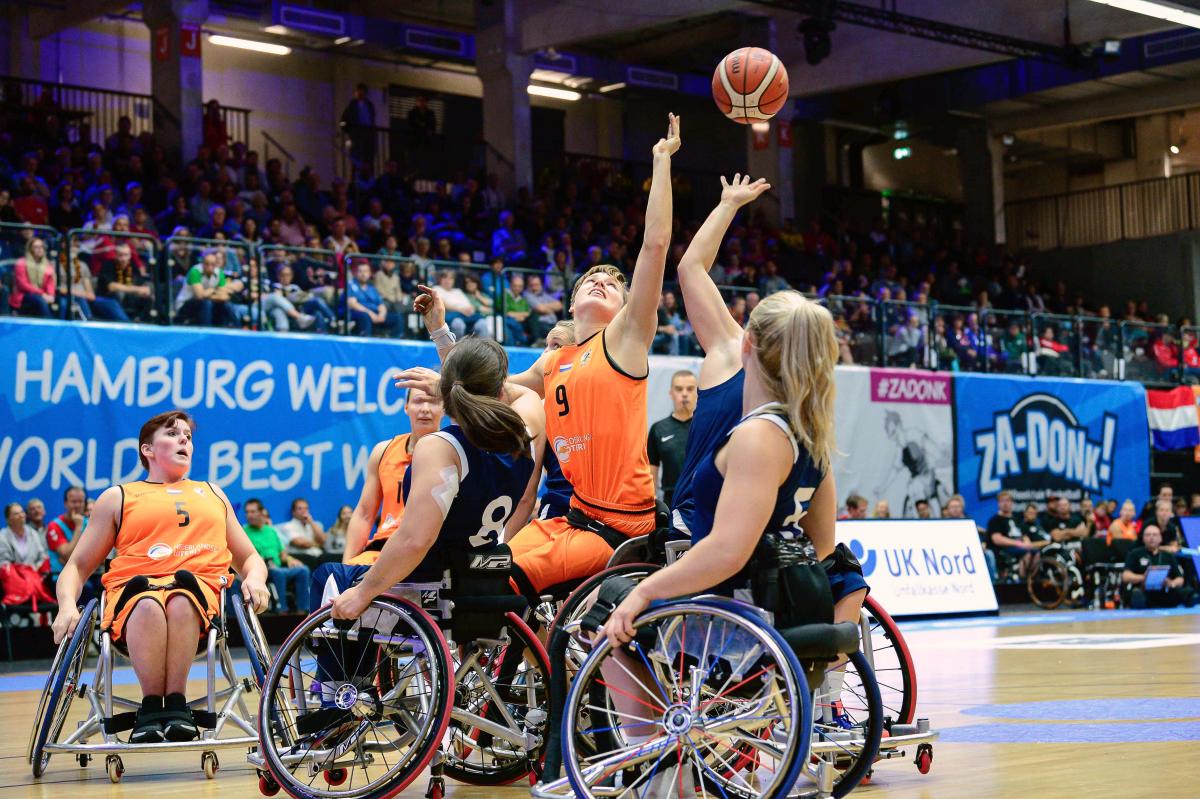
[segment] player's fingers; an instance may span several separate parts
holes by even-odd
[[[720,177],[720,181],[723,188],[728,188],[729,184],[727,183],[726,179],[722,174]]]

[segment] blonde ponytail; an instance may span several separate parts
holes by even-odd
[[[816,466],[824,473],[829,467],[835,447],[834,418],[835,381],[834,369],[839,353],[833,320],[828,310],[793,290],[773,293],[761,301],[751,314],[747,328],[753,339],[754,352],[764,385],[773,396],[787,407],[790,426],[798,441],[811,455]]]
[[[508,361],[503,347],[493,340],[470,337],[458,342],[445,361],[440,382],[442,398],[445,410],[461,428],[470,443],[481,450],[516,455],[529,455],[530,437],[522,417],[508,405],[497,399],[503,389],[508,372]]]

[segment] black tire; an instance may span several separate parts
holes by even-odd
[[[509,613],[507,627],[511,641],[509,645],[493,652],[494,659],[489,661],[488,676],[497,693],[503,698],[507,712],[523,727],[530,711],[539,710],[546,714],[537,733],[542,742],[536,751],[514,752],[512,757],[496,757],[494,739],[456,719],[450,721],[448,744],[444,749],[446,776],[470,785],[497,786],[510,784],[528,775],[532,764],[540,761],[545,749],[550,707],[548,694],[550,667],[543,648],[533,632],[517,615]],[[508,721],[484,693],[476,671],[473,682],[480,687],[467,696],[471,683],[456,677],[456,706],[473,712],[490,721],[504,725]],[[479,746],[456,748],[454,744],[465,739],[474,740]],[[485,754],[484,747],[492,747],[493,755]],[[468,708],[462,707],[462,700],[467,700]]]
[[[884,711],[878,682],[864,655],[860,652],[854,652],[849,657],[846,669],[846,680],[842,696],[852,695],[856,710],[846,709],[860,718],[854,718],[857,730],[859,723],[863,734],[861,748],[847,752],[836,777],[832,794],[835,799],[841,799],[858,786],[873,766],[884,728]],[[820,726],[814,718],[814,730],[819,731]]]
[[[449,721],[453,698],[453,668],[446,642],[435,622],[418,606],[404,599],[389,597],[374,600],[364,615],[376,614],[376,635],[408,649],[403,670],[423,693],[385,703],[379,690],[382,665],[391,661],[391,656],[382,654],[383,641],[353,642],[360,652],[353,677],[326,680],[339,683],[355,698],[375,707],[370,712],[379,718],[366,719],[377,744],[381,734],[414,732],[406,752],[393,743],[391,758],[381,763],[387,771],[371,777],[363,766],[340,762],[323,764],[327,767],[346,767],[351,774],[347,783],[338,786],[316,785],[316,774],[311,781],[302,774],[308,769],[306,761],[285,764],[282,749],[296,749],[307,759],[315,745],[334,747],[348,754],[358,752],[358,746],[369,743],[366,731],[356,732],[354,717],[335,711],[326,721],[313,714],[320,709],[320,691],[318,653],[333,652],[334,640],[339,648],[338,664],[346,662],[346,636],[329,637],[332,609],[327,606],[307,617],[280,647],[268,670],[259,709],[259,734],[262,757],[271,778],[293,797],[345,797],[349,799],[387,799],[401,791],[420,775],[438,750]],[[382,712],[389,707],[420,729],[405,729],[395,716],[390,718]],[[308,715],[328,725],[305,730],[299,724]],[[269,736],[265,719],[278,719],[278,728]],[[297,713],[294,703],[302,701],[315,707]],[[374,650],[377,658],[364,661],[362,653]],[[379,624],[385,613],[390,616],[390,627]],[[368,674],[357,673],[366,663],[371,668]],[[410,701],[424,705],[413,711]],[[304,670],[305,662],[312,662],[311,671]]]
[[[28,751],[28,760],[32,767],[33,776],[38,779],[44,774],[51,755],[43,750],[48,743],[56,743],[66,720],[71,702],[78,688],[87,653],[87,644],[99,622],[98,613],[98,600],[92,598],[84,608],[74,632],[60,644],[41,697]]]

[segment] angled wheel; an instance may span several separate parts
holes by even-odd
[[[456,699],[444,750],[446,776],[472,785],[505,785],[525,777],[543,755],[546,741],[546,725],[550,711],[548,691],[550,668],[544,649],[534,633],[517,615],[508,612],[506,629],[510,642],[507,646],[486,650],[470,649],[456,673]],[[512,739],[497,735],[472,722],[473,718],[499,726],[512,733]],[[520,741],[528,732],[538,744],[528,751]]]
[[[78,691],[87,653],[87,646],[99,621],[99,600],[91,599],[82,611],[78,624],[73,633],[61,642],[40,699],[27,753],[35,778],[40,778],[45,772],[50,756],[44,749],[47,744],[57,743],[68,715],[72,699]]]
[[[1071,578],[1068,566],[1056,557],[1040,557],[1035,568],[1031,569],[1027,579],[1027,589],[1032,602],[1045,609],[1054,609],[1061,605],[1067,597]]]
[[[811,697],[799,663],[780,635],[756,616],[732,603],[691,600],[668,603],[643,613],[634,624],[639,634],[629,646],[615,652],[604,639],[582,663],[567,698],[562,738],[568,778],[577,796],[643,795],[674,796],[681,785],[684,793],[743,798],[785,796],[808,757],[812,717]],[[585,706],[590,706],[591,733],[598,749],[590,754],[580,751],[575,724]],[[610,695],[606,705],[594,704],[598,690]]]
[[[389,597],[374,600],[360,619],[352,623],[333,622],[329,606],[307,617],[279,649],[267,672],[258,713],[261,753],[271,779],[292,796],[356,799],[387,799],[402,790],[417,777],[436,753],[449,721],[453,697],[453,670],[447,644],[436,624],[417,606],[406,600]],[[346,779],[338,784],[319,779],[322,773],[345,769]],[[265,719],[275,720],[268,735]]]
[[[865,599],[863,609],[867,617],[867,629],[862,636],[862,647],[879,686],[884,715],[896,723],[913,724],[916,714],[918,687],[915,665],[907,644],[896,623],[874,598],[869,595]]]
[[[878,683],[863,653],[850,653],[848,662],[841,669],[842,687],[835,697],[828,689],[835,669],[827,669],[825,682],[819,690],[814,703],[813,744],[815,756],[829,762],[836,769],[832,796],[838,799],[847,795],[864,780],[874,763],[884,730],[884,712]],[[803,777],[798,785],[789,796],[806,795]],[[815,792],[816,783],[810,787]]]
[[[261,689],[264,683],[266,672],[271,660],[270,648],[261,627],[257,615],[241,596],[234,596],[229,599],[229,603],[232,607],[234,617],[249,657],[250,667],[256,686]]]

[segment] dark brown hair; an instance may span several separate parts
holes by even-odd
[[[522,417],[510,407],[499,399],[508,373],[508,359],[502,346],[494,340],[470,337],[457,343],[444,363],[440,381],[441,394],[445,410],[462,429],[468,441],[479,449],[516,455],[528,455],[530,437]]]
[[[177,421],[181,420],[187,423],[193,433],[196,426],[194,421],[188,413],[177,409],[162,413],[153,417],[144,423],[139,433],[138,443],[139,459],[143,468],[148,469],[148,460],[141,450],[143,446],[151,443],[154,435],[158,430],[174,426]]]

